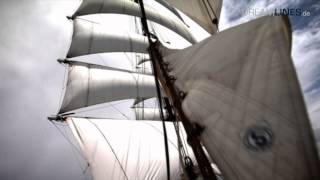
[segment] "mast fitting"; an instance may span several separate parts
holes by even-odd
[[[192,128],[191,132],[188,133],[187,141],[189,145],[190,143],[191,145],[191,137],[199,137],[202,133],[204,130],[206,128],[197,123],[192,123]]]
[[[75,17],[73,16],[67,16],[65,17],[69,20],[74,20]]]
[[[184,99],[186,97],[187,93],[183,91],[179,91],[179,95],[181,99]]]
[[[70,62],[66,59],[58,59],[57,62],[61,64],[68,64]]]
[[[168,79],[172,84],[177,78],[174,76],[170,75],[168,78]]]
[[[70,115],[76,114],[72,112],[69,113],[60,114],[49,116],[46,118],[50,121],[55,121],[62,122],[66,121],[66,118]]]
[[[60,115],[52,115],[54,116],[49,116],[46,118],[50,121],[53,121],[64,122],[66,118],[67,117],[64,117]]]
[[[191,158],[189,156],[185,156],[187,157],[184,157],[184,161],[186,173],[187,173],[189,178],[191,179],[195,179],[199,176],[195,173],[194,166],[194,165]]]

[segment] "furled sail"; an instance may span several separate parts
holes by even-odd
[[[222,4],[222,0],[167,0],[168,3],[180,10],[205,29],[207,31],[212,34],[216,33],[218,26]],[[163,0],[156,0],[156,1],[165,6]]]
[[[132,1],[128,0],[83,0],[80,6],[73,16],[77,16],[84,15],[102,13],[109,13],[124,14],[141,17],[140,8],[138,4]],[[165,14],[160,14],[157,10],[150,7],[146,5],[145,8],[147,19],[151,20],[164,26],[180,35],[192,43],[196,43],[197,42],[193,36],[186,27],[180,19],[174,17],[168,16]]]
[[[144,36],[136,34],[122,33],[115,34],[114,32],[110,33],[100,25],[92,22],[80,19],[74,19],[74,29],[71,46],[68,53],[68,57],[72,57],[90,54],[110,52],[130,52],[147,53],[148,44],[147,40]]]
[[[169,63],[169,67],[173,69],[170,74],[176,77],[175,85],[179,89],[188,93],[182,104],[183,110],[189,119],[205,127],[200,139],[222,172],[225,180],[268,180],[272,179],[283,180],[313,180],[320,179],[320,168],[317,153],[301,91],[290,54],[291,48],[291,31],[288,18],[266,16],[227,30],[209,38],[189,48],[174,51],[160,48],[165,61]]]
[[[78,118],[68,118],[67,121],[74,135],[78,141],[86,157],[93,176],[95,180],[112,180],[135,179],[141,180],[145,179],[152,180],[166,180],[166,166],[162,127],[161,122],[151,121],[111,120]],[[174,128],[172,123],[166,123],[169,140],[168,144],[169,146],[171,179],[181,179],[182,169],[179,162],[179,156],[177,148],[177,140]]]
[[[134,109],[136,116],[136,120],[155,120],[159,121],[161,120],[159,110],[159,108],[146,108],[134,107]],[[165,111],[164,114],[165,115],[166,115]]]
[[[117,100],[128,99],[134,99],[138,97],[147,99],[156,96],[155,85],[153,76],[125,71],[116,70],[111,68],[104,67],[91,64],[71,62],[69,64],[69,71],[65,95],[63,101],[60,111],[62,113],[80,108],[86,107],[97,104],[104,103]]]

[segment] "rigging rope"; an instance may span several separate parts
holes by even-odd
[[[72,147],[77,150],[76,151],[85,161],[86,159],[82,153],[75,144],[73,144],[69,138],[62,132],[60,128],[58,128],[57,124],[55,122],[51,121],[50,121],[55,127],[58,131],[63,137],[63,138],[67,140],[67,141],[71,146]]]
[[[148,125],[158,132],[158,133],[162,134],[164,133],[152,124],[148,122],[142,122]],[[178,148],[174,142],[172,140],[168,139],[168,142],[172,145],[177,149],[178,149]]]
[[[64,63],[63,65],[65,68],[64,69],[63,82],[62,87],[59,98],[59,106],[57,107],[61,107],[62,105],[62,103],[63,93],[66,86],[66,80],[67,80],[66,76],[68,69],[68,65],[65,66]]]
[[[125,178],[128,180],[128,177],[125,170],[122,165],[117,155],[116,154],[116,153],[110,143],[105,135],[101,130],[96,123],[92,122],[89,118],[88,120],[89,122],[94,125],[99,132],[107,143],[115,157],[117,162],[118,162],[119,165],[124,174]]]
[[[87,180],[86,173],[89,166],[89,164],[87,160],[84,156],[80,151],[77,146],[73,144],[69,138],[68,138],[66,134],[64,134],[61,130],[57,125],[57,124],[52,121],[50,121],[58,131],[63,137],[63,138],[67,140],[67,141],[70,146],[72,153],[74,156],[76,160],[77,164],[80,169],[85,180]],[[80,156],[86,163],[87,164],[85,168],[83,170],[80,159],[78,157],[75,152],[77,152]]]
[[[149,52],[154,75],[155,79],[156,88],[157,92],[157,97],[158,97],[160,117],[162,121],[164,137],[165,151],[166,161],[167,175],[167,179],[170,180],[170,167],[169,156],[168,143],[167,132],[164,117],[163,113],[161,93],[160,89],[160,85],[158,79],[157,72],[155,68],[155,61],[152,55],[153,53],[149,47]],[[147,36],[148,37],[149,45],[152,45],[151,35],[148,28],[147,20],[144,8],[143,0],[138,0],[140,6],[141,14],[141,23],[143,31]]]
[[[177,136],[178,146],[178,150],[180,151],[181,149],[181,154],[183,158],[188,155],[186,153],[186,152],[182,143],[180,135],[178,122],[176,121],[177,122],[173,122],[176,132]]]
[[[94,24],[102,25],[101,24],[101,23],[90,20],[84,18],[78,17],[74,18],[77,19],[83,20]]]
[[[129,154],[130,150],[131,142],[132,128],[131,126],[129,136],[129,141],[126,154],[125,161],[125,169],[127,169],[128,165]]]
[[[79,158],[75,153],[76,152],[78,151],[73,148],[71,148],[72,152],[73,153],[75,154],[74,155],[77,161],[79,166],[82,171],[82,173],[84,176],[85,180],[87,180],[87,177],[85,175],[87,171],[90,166],[88,162],[87,161],[86,166],[83,171],[81,165],[81,160]],[[64,131],[66,135],[67,133],[67,132],[66,128],[63,128]]]
[[[130,99],[128,100],[122,100],[119,102],[112,102],[100,104],[98,104],[98,107],[94,107],[90,106],[92,107],[89,106],[85,107],[83,109],[79,109],[72,111],[68,111],[70,112],[74,112],[74,114],[84,113],[85,112],[92,111],[105,108],[109,108],[109,107],[124,103],[127,103],[125,102],[130,101]],[[69,116],[72,117],[74,116]]]
[[[123,113],[117,108],[113,105],[111,104],[110,106],[118,112],[124,117],[128,120],[130,120],[130,119],[127,115]]]

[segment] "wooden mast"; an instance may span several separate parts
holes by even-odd
[[[200,142],[199,137],[203,128],[196,124],[191,123],[191,122],[185,115],[182,109],[182,101],[183,97],[181,97],[181,93],[177,91],[173,84],[175,77],[169,76],[165,70],[163,61],[158,48],[158,42],[153,42],[151,38],[152,34],[150,33],[148,28],[146,15],[144,9],[143,0],[138,0],[140,7],[142,15],[141,20],[143,31],[148,38],[149,44],[149,52],[153,70],[155,76],[160,82],[172,104],[174,109],[177,120],[181,121],[186,131],[188,138],[188,142],[192,148],[200,169],[202,175],[204,179],[209,180],[217,180],[210,163],[204,151]],[[157,89],[159,89],[159,82],[156,80]],[[161,101],[161,99],[158,100]]]

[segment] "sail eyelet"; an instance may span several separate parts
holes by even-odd
[[[186,93],[182,91],[180,91],[179,94],[180,98],[183,99],[186,97]]]
[[[167,77],[169,78],[169,81],[173,83],[177,78],[176,77],[171,75],[172,76]]]
[[[273,135],[272,131],[268,128],[263,126],[253,126],[249,128],[248,129],[245,134],[244,139],[244,143],[248,149],[256,151],[264,151],[270,149],[273,143]]]

